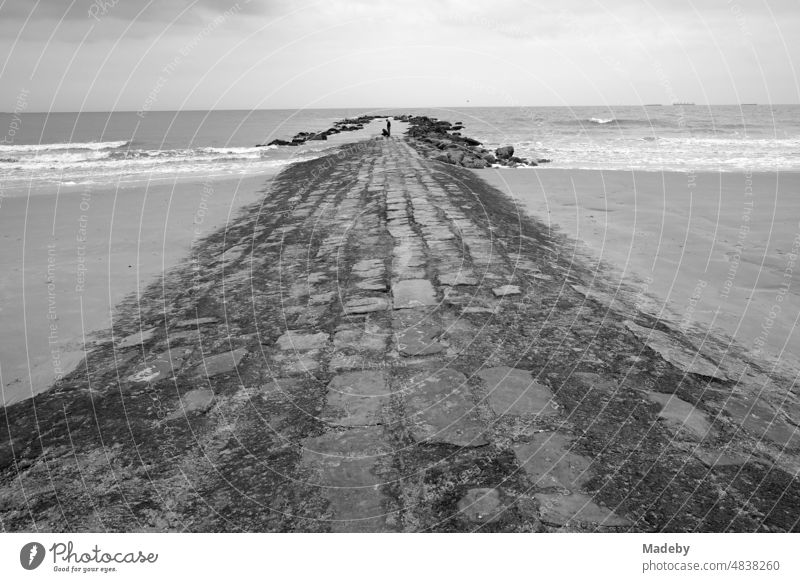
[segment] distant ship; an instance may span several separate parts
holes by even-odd
[[[673,102],[672,106],[693,106],[696,104],[693,102],[676,101],[678,102]]]

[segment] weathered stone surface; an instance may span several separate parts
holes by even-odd
[[[330,424],[341,426],[364,426],[382,424],[382,408],[389,403],[390,392],[386,375],[383,371],[360,371],[342,374],[333,378],[328,387],[327,404],[321,416],[322,420]]]
[[[459,285],[470,286],[478,285],[479,282],[477,278],[469,274],[460,271],[453,273],[446,273],[439,276],[439,280],[442,285],[455,286]]]
[[[704,439],[707,436],[713,436],[713,433],[710,434],[711,426],[704,413],[700,411],[691,404],[673,395],[658,393],[647,393],[648,399],[661,405],[662,407],[658,414],[659,418],[663,419],[668,425],[678,430],[686,430],[700,439]]]
[[[458,501],[458,509],[461,516],[469,521],[476,523],[490,523],[498,520],[501,516],[505,508],[502,503],[500,493],[497,489],[491,488],[477,488],[468,490],[467,494]]]
[[[331,303],[336,297],[336,292],[328,292],[312,295],[309,298],[309,305],[315,306],[318,305],[323,305]]]
[[[689,352],[667,334],[658,330],[643,327],[627,320],[624,325],[651,349],[659,354],[667,361],[682,371],[727,381],[727,377],[722,370],[697,352]]]
[[[348,300],[344,307],[345,314],[361,314],[374,312],[388,309],[389,305],[388,301],[386,299],[375,297],[367,297]]]
[[[138,365],[127,379],[132,382],[157,382],[161,380],[172,376],[173,365],[168,358],[158,358],[151,361]]]
[[[196,327],[211,324],[218,323],[218,319],[214,317],[201,317],[203,318],[189,319],[181,320],[176,323],[176,327]]]
[[[385,443],[380,426],[349,430],[343,433],[331,432],[318,437],[307,439],[303,442],[302,462],[314,471],[309,483],[320,487],[320,493],[329,500],[331,513],[330,519],[331,529],[336,532],[372,532],[387,531],[391,529],[386,522],[384,498],[379,489],[382,481],[374,471],[375,465],[390,449]]]
[[[356,287],[363,290],[374,291],[384,291],[387,289],[387,285],[385,281],[381,278],[376,277],[372,278],[365,279],[356,283]]]
[[[409,356],[417,356],[430,355],[442,352],[446,348],[435,340],[441,333],[441,328],[435,325],[422,323],[407,329],[400,331],[395,334],[398,350],[402,355]]]
[[[198,412],[202,413],[208,411],[211,407],[214,401],[214,392],[209,389],[196,389],[188,392],[181,397],[181,404],[178,409],[168,416],[166,420],[174,420],[194,412]]]
[[[552,392],[545,386],[535,382],[530,372],[503,366],[479,370],[477,374],[484,382],[487,388],[487,400],[493,411],[499,415],[524,415],[528,414],[537,415],[555,414],[559,412],[554,403]]]
[[[324,348],[328,340],[328,336],[325,332],[309,333],[293,330],[288,330],[278,338],[277,343],[278,347],[282,350],[304,351]]]
[[[705,450],[697,449],[692,452],[695,457],[707,466],[711,468],[718,467],[723,467],[741,465],[749,461],[753,461],[757,458],[742,452],[729,449],[715,450]]]
[[[382,352],[386,347],[389,334],[382,332],[378,329],[366,329],[362,327],[360,328],[344,329],[336,332],[334,336],[334,347],[338,349],[351,349],[359,352],[363,351],[368,352]]]
[[[520,286],[514,285],[504,285],[499,287],[491,289],[496,297],[502,297],[521,294]]]
[[[613,513],[609,510],[594,503],[592,497],[579,493],[572,493],[568,495],[564,495],[557,493],[540,493],[533,495],[540,504],[540,517],[543,522],[549,525],[561,526],[569,524],[596,525],[603,527],[624,527],[632,525],[630,521]]]
[[[247,353],[246,348],[237,348],[237,349],[220,353],[206,357],[203,360],[195,369],[197,373],[203,376],[212,377],[221,374],[228,373],[234,371]]]
[[[527,442],[518,442],[513,445],[514,452],[520,465],[537,487],[558,487],[573,491],[581,488],[590,479],[589,468],[591,463],[588,459],[570,451],[571,443],[569,439],[562,434],[548,431],[534,434]]]
[[[767,404],[747,395],[732,395],[725,403],[724,410],[740,428],[752,433],[756,438],[768,440],[780,446],[790,449],[800,449],[800,430],[786,422],[779,413]]]
[[[376,276],[372,274],[376,272],[382,273],[384,269],[384,261],[381,259],[364,259],[355,263],[352,270],[357,275],[361,277],[370,276]],[[365,273],[369,273],[369,275],[365,275]]]
[[[154,337],[157,331],[157,328],[152,328],[142,331],[138,331],[122,339],[116,347],[122,349],[139,345],[148,341]]]
[[[414,376],[406,389],[407,395],[406,405],[407,415],[406,419],[411,425],[411,432],[416,440],[423,441],[445,443],[461,446],[481,446],[489,443],[484,436],[484,427],[474,416],[475,412],[473,403],[468,399],[467,380],[463,374],[451,369],[445,368]]]
[[[425,279],[409,279],[395,282],[392,286],[393,302],[394,309],[404,309],[425,306],[437,305],[436,293],[433,286],[429,280]]]

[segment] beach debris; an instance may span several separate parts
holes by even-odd
[[[500,492],[496,489],[492,488],[474,488],[468,490],[465,496],[460,499],[458,503],[458,509],[461,516],[469,521],[482,524],[489,523],[496,521],[501,517],[502,512],[506,509],[502,504]]]
[[[624,325],[651,349],[659,354],[665,360],[679,369],[685,372],[722,380],[728,380],[726,374],[717,366],[703,356],[698,351],[690,352],[675,341],[675,339],[666,333],[655,329],[642,327],[629,320]]]

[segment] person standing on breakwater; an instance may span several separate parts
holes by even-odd
[[[386,132],[386,136],[389,137],[391,136],[391,123],[390,119],[387,118],[387,120],[386,125],[387,123]]]

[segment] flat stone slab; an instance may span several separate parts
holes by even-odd
[[[505,285],[492,289],[493,294],[497,297],[503,297],[508,296],[517,295],[521,294],[520,286],[515,285]]]
[[[241,361],[247,353],[246,348],[238,348],[234,350],[220,353],[206,357],[203,360],[196,368],[197,372],[203,376],[212,377],[217,375],[231,372],[236,369]]]
[[[176,327],[197,327],[205,325],[214,324],[218,323],[218,319],[214,317],[201,317],[203,318],[189,319],[181,320],[176,323]]]
[[[685,430],[702,440],[711,433],[711,424],[707,419],[706,415],[691,404],[674,395],[658,393],[648,393],[647,398],[653,402],[660,404],[662,407],[658,414],[659,418],[663,419],[666,424],[677,430]]]
[[[475,276],[459,271],[455,273],[447,273],[439,275],[439,280],[442,285],[455,286],[461,285],[468,286],[476,286],[479,282]]]
[[[564,435],[554,432],[541,432],[533,435],[529,442],[513,444],[513,449],[519,463],[522,468],[537,487],[557,487],[569,490],[580,489],[591,477],[588,471],[592,461],[570,451],[571,441]]]
[[[128,381],[139,383],[150,382],[157,382],[172,375],[173,365],[168,358],[159,358],[139,365],[134,369],[134,373],[127,378]]]
[[[309,298],[309,305],[314,306],[320,305],[324,305],[328,304],[332,302],[336,296],[336,292],[328,292],[312,295]]]
[[[664,332],[640,326],[630,321],[626,321],[625,325],[631,331],[648,347],[659,354],[665,360],[684,372],[691,373],[722,380],[728,379],[722,370],[697,352],[691,353]]]
[[[787,423],[776,410],[767,404],[743,395],[734,395],[727,399],[723,410],[731,416],[735,424],[749,432],[760,439],[766,439],[780,446],[793,449],[800,448],[800,430]]]
[[[195,389],[184,394],[181,398],[181,404],[178,409],[168,416],[166,420],[174,420],[182,417],[190,413],[198,412],[201,413],[207,412],[211,407],[214,401],[214,392],[209,389]]]
[[[407,394],[406,403],[407,419],[411,425],[411,434],[418,441],[452,444],[459,446],[481,446],[489,443],[484,436],[484,426],[474,418],[475,406],[468,398],[467,378],[459,372],[448,368],[444,368],[432,372],[416,375],[412,379],[406,390]]]
[[[154,337],[157,331],[157,328],[151,328],[143,331],[138,331],[122,339],[116,347],[118,349],[122,349],[139,345],[148,341]]]
[[[381,352],[385,350],[389,334],[380,331],[362,328],[354,328],[352,329],[345,329],[337,331],[334,336],[334,347],[338,349],[350,349],[359,352]]]
[[[632,525],[630,521],[615,514],[611,511],[594,503],[592,497],[579,493],[572,493],[568,495],[541,493],[533,495],[540,504],[540,520],[548,525],[563,526],[568,524],[597,525],[603,527],[624,527]]]
[[[388,301],[384,298],[372,297],[366,297],[364,298],[360,298],[352,299],[346,302],[344,308],[345,314],[361,314],[374,312],[388,309],[389,305]]]
[[[445,350],[445,347],[435,340],[441,333],[441,328],[433,324],[420,324],[396,333],[395,338],[397,343],[398,351],[405,356],[420,356],[436,354]]]
[[[502,366],[479,370],[477,374],[483,381],[487,388],[487,401],[494,412],[499,415],[540,415],[555,414],[559,412],[553,401],[553,394],[547,387],[536,382],[528,371]]]
[[[384,261],[381,259],[364,259],[355,263],[352,268],[353,272],[363,277],[363,273],[369,273],[377,271],[383,272],[384,268]]]
[[[384,498],[379,489],[382,481],[374,471],[376,464],[390,449],[384,442],[382,431],[379,427],[367,427],[348,430],[343,433],[333,432],[305,440],[303,444],[302,463],[313,470],[314,474],[309,479],[310,484],[319,486],[321,494],[329,500],[331,513],[330,520],[332,530],[338,532],[377,532],[390,530],[385,520]]]
[[[710,451],[698,450],[693,451],[693,455],[704,464],[710,468],[721,467],[736,466],[741,465],[749,461],[755,460],[755,457],[748,454],[730,449],[723,449]]]
[[[288,330],[278,338],[277,343],[281,350],[305,351],[324,348],[328,340],[328,334],[323,332],[313,333],[292,330]]]
[[[458,505],[458,510],[462,517],[471,522],[484,524],[497,521],[501,516],[503,511],[506,509],[502,502],[500,493],[497,489],[491,488],[476,488],[468,490],[466,495],[459,500]]]
[[[382,423],[382,410],[384,406],[389,404],[390,391],[385,371],[359,371],[341,374],[333,378],[328,387],[327,403],[321,415],[322,420],[330,424],[341,426],[362,426],[377,425]]]
[[[403,309],[426,306],[432,306],[438,303],[435,290],[431,282],[426,279],[408,279],[399,281],[392,285],[392,289],[394,309]]]
[[[377,277],[369,278],[362,281],[356,283],[356,287],[363,290],[374,291],[383,291],[387,290],[387,285],[383,278]]]

